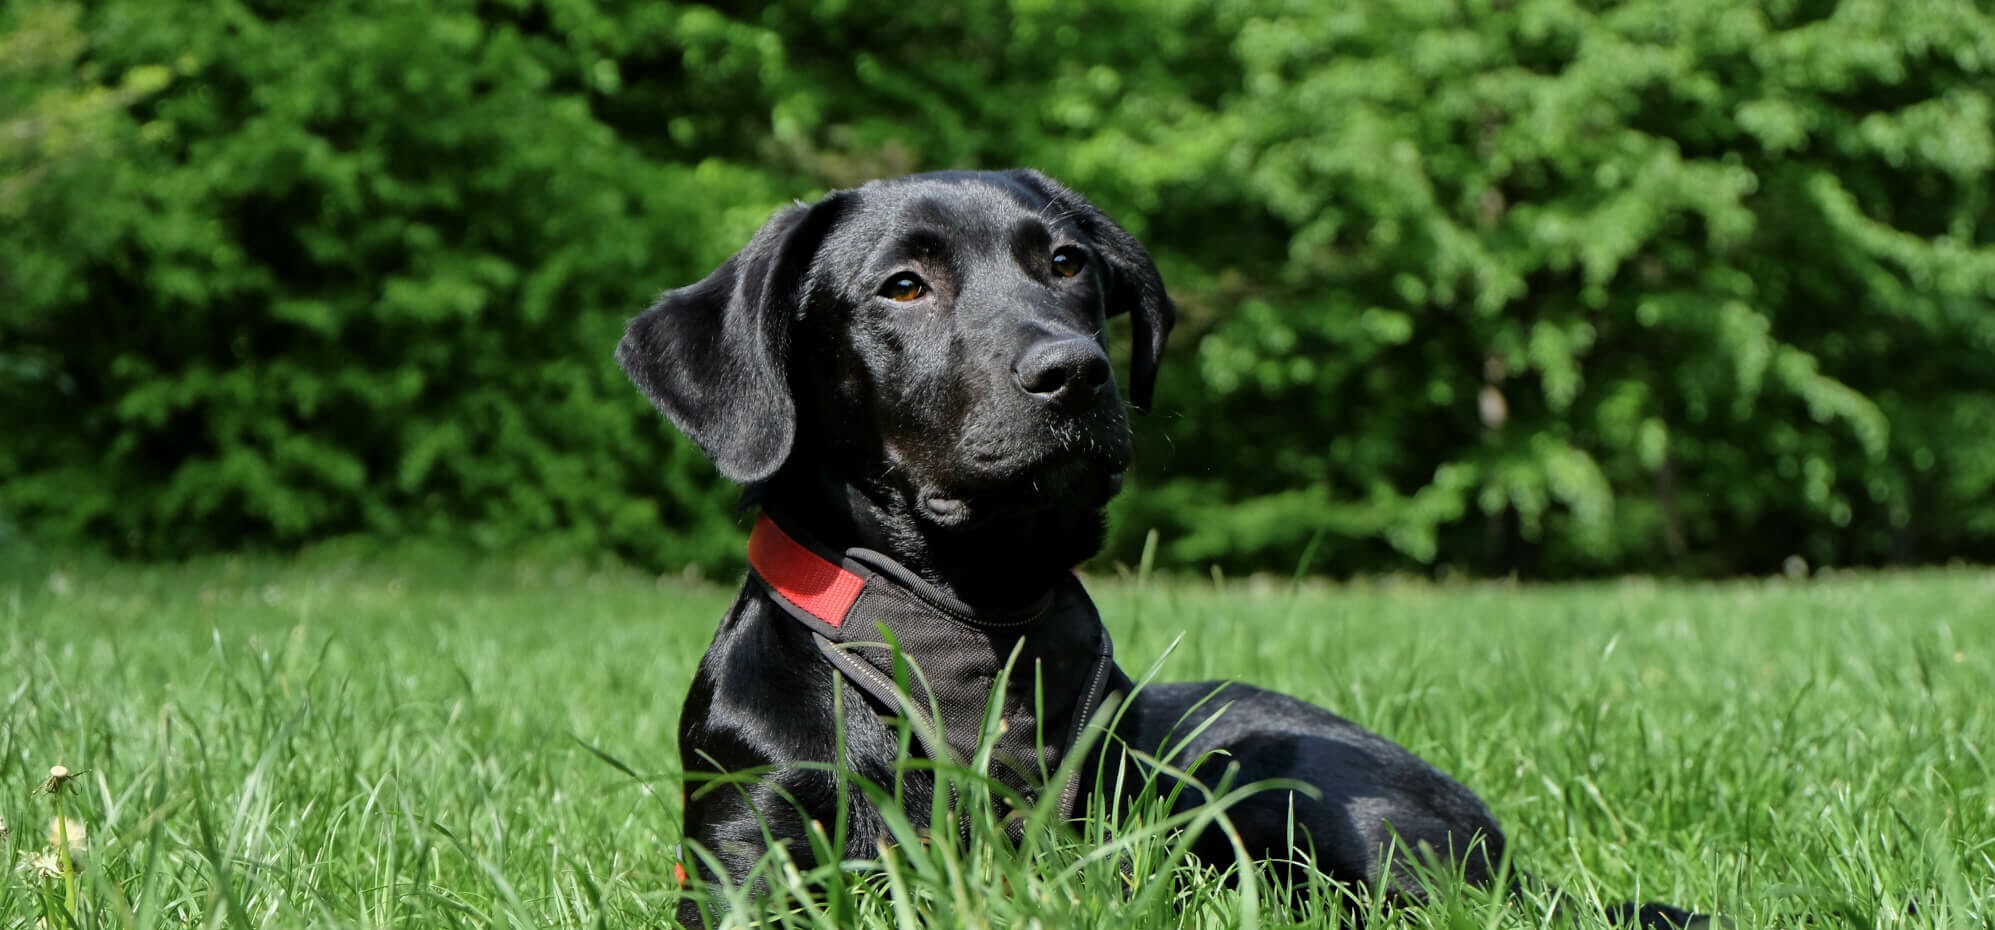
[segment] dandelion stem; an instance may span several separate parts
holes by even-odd
[[[72,861],[67,819],[65,814],[63,793],[67,781],[52,777],[50,794],[52,798],[58,837],[57,850],[64,878],[66,896],[65,901],[71,927],[78,926],[78,908],[75,872]]]

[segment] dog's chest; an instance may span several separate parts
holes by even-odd
[[[1039,603],[1026,610],[998,613],[973,610],[940,594],[892,560],[866,550],[851,550],[836,556],[800,542],[765,517],[750,544],[754,580],[779,610],[809,629],[821,654],[884,713],[906,714],[926,756],[964,766],[974,765],[1028,797],[1037,797],[1102,704],[1113,670],[1112,645],[1095,607],[1078,580],[1067,576]],[[1071,813],[1077,782],[1062,785],[1060,813]]]
[[[905,595],[883,594],[860,608],[858,625],[840,640],[820,637],[819,646],[839,669],[886,710],[902,710],[898,692],[918,711],[913,722],[931,758],[946,750],[958,764],[975,760],[988,723],[993,725],[990,774],[1029,794],[1050,776],[1099,704],[1108,675],[1111,651],[1105,629],[1076,584],[1074,595],[1063,596],[1037,621],[1014,628],[975,625],[943,615]],[[936,735],[919,732],[924,727],[940,728]]]

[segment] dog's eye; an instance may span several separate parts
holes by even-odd
[[[1065,246],[1055,251],[1051,261],[1054,274],[1063,278],[1071,278],[1080,272],[1086,263],[1086,254],[1081,249],[1071,246]]]
[[[918,299],[928,293],[928,288],[924,281],[916,275],[906,273],[892,276],[880,289],[879,295],[898,302],[908,302]]]

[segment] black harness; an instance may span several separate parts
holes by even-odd
[[[777,605],[811,630],[822,654],[886,713],[912,712],[919,724],[913,728],[929,758],[967,765],[975,759],[986,712],[1006,664],[1017,654],[999,704],[999,727],[987,774],[1034,799],[1103,704],[1114,670],[1110,637],[1079,580],[1069,574],[1037,604],[1012,612],[979,611],[948,597],[888,557],[861,547],[836,554],[785,528],[766,512],[757,522],[748,545],[752,573]],[[1060,792],[1058,815],[1072,817],[1081,779],[1074,778]],[[890,641],[911,668],[899,668]],[[897,682],[906,682],[905,699],[897,694]]]

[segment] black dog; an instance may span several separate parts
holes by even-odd
[[[1020,672],[1002,703],[1012,741],[1001,747],[1002,777],[1030,791],[1110,693],[1129,694],[1133,683],[1110,659],[1106,634],[1070,570],[1102,545],[1105,503],[1118,491],[1131,456],[1128,423],[1102,340],[1107,317],[1130,314],[1135,336],[1130,402],[1146,409],[1175,312],[1152,260],[1133,237],[1080,196],[1034,171],[937,173],[869,184],[777,213],[744,249],[699,283],[670,292],[631,324],[616,358],[658,408],[764,507],[751,544],[752,575],[701,663],[683,712],[680,747],[688,775],[767,770],[760,783],[688,797],[686,838],[712,854],[739,883],[773,836],[807,859],[806,823],[833,823],[845,798],[848,857],[871,857],[885,829],[878,811],[824,768],[786,763],[826,763],[881,785],[895,784],[900,740],[883,716],[896,710],[891,655],[860,643],[879,639],[882,622],[925,675],[913,703],[942,705],[941,738],[923,739],[927,754],[964,753],[992,691],[992,673],[1023,639]],[[1417,902],[1425,893],[1401,850],[1430,850],[1477,882],[1491,882],[1505,847],[1497,822],[1476,795],[1402,748],[1316,706],[1254,687],[1208,683],[1150,686],[1134,693],[1115,723],[1114,740],[1153,755],[1223,706],[1226,710],[1170,757],[1181,764],[1213,754],[1239,766],[1241,782],[1284,777],[1314,784],[1319,796],[1270,791],[1229,811],[1251,852],[1287,860],[1292,836],[1307,836],[1316,866],[1338,881],[1379,886]],[[1695,918],[1671,907],[1646,905],[1621,911],[1648,926],[1688,926]],[[933,784],[904,779],[905,804],[924,810]],[[1224,860],[1226,847],[1217,835],[1201,853]],[[839,679],[860,688],[834,704]],[[1033,681],[1043,685],[1043,705],[1031,702]]]

